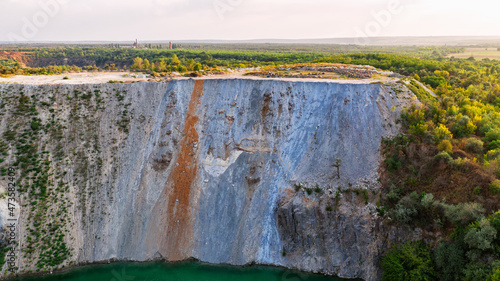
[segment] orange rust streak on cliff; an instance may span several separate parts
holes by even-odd
[[[197,111],[200,100],[203,94],[203,80],[195,80],[195,84],[190,101],[183,131],[183,138],[180,144],[180,151],[176,163],[179,163],[174,168],[169,176],[167,183],[171,188],[168,197],[168,227],[166,248],[168,252],[166,255],[172,260],[177,260],[186,258],[185,254],[192,246],[192,237],[193,227],[191,223],[190,204],[191,191],[193,187],[193,182],[197,174],[196,150],[194,146],[199,141],[199,137],[196,128],[198,121]]]

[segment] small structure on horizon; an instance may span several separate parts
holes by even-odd
[[[173,49],[173,44],[170,40],[169,45],[169,49]]]
[[[134,44],[133,47],[134,49],[138,49],[139,47],[138,40],[136,39]]]

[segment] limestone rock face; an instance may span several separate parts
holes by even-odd
[[[59,118],[61,138],[55,139],[49,132],[40,133],[39,148],[49,151],[54,177],[60,172],[68,187],[60,197],[73,203],[67,206],[71,219],[65,240],[73,255],[66,262],[92,262],[113,259],[142,261],[161,258],[171,261],[183,260],[191,257],[207,262],[240,265],[253,263],[277,265],[353,278],[373,280],[380,276],[378,265],[379,257],[387,243],[387,228],[376,213],[373,194],[379,191],[378,172],[381,161],[381,139],[398,133],[396,122],[403,107],[410,103],[414,96],[405,89],[394,91],[399,85],[350,83],[239,79],[193,79],[156,83],[77,85],[49,85],[37,86],[0,84],[3,102],[7,104],[0,125],[0,131],[6,132],[15,118],[16,102],[20,93],[51,106],[36,105],[42,125]],[[30,195],[20,195],[22,232],[34,222],[28,215]],[[20,264],[21,269],[35,269],[33,261]],[[337,158],[342,160],[339,172],[332,166]],[[56,150],[63,154],[57,161]],[[53,179],[54,189],[60,180]],[[7,162],[16,160],[11,156]]]

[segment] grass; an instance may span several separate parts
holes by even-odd
[[[417,82],[415,80],[411,80],[410,84],[406,86],[418,97],[419,101],[423,102],[428,100],[433,101],[437,99],[431,95],[428,91]]]
[[[500,51],[497,50],[497,48],[466,48],[465,52],[463,53],[456,53],[448,55],[448,57],[462,58],[466,58],[473,57],[477,60],[481,60],[487,58],[500,60]]]

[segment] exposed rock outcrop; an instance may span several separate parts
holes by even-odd
[[[273,264],[353,278],[375,279],[379,276],[378,259],[388,241],[387,226],[376,216],[374,195],[380,188],[378,171],[381,161],[381,139],[398,133],[396,122],[402,109],[415,98],[406,90],[393,91],[395,85],[244,79],[193,79],[158,83],[80,85],[48,85],[40,86],[0,84],[3,112],[0,125],[0,132],[14,132],[14,138],[3,139],[10,147],[2,168],[18,162],[21,136],[32,139],[24,142],[44,161],[49,183],[45,198],[40,198],[38,186],[29,192],[38,174],[36,170],[25,171],[34,163],[18,167],[18,177],[27,187],[18,194],[21,205],[21,248],[20,271],[52,267],[38,263],[42,250],[34,249],[29,255],[28,247],[55,224],[60,226],[62,238],[70,254],[57,267],[72,262],[91,262],[113,259],[141,261],[162,258],[173,261],[193,257],[205,262],[241,265],[249,263]],[[332,166],[337,158],[341,159],[340,179]],[[15,114],[30,107],[34,114]],[[38,238],[31,237],[35,231],[42,233]],[[44,224],[37,224],[36,213]]]

